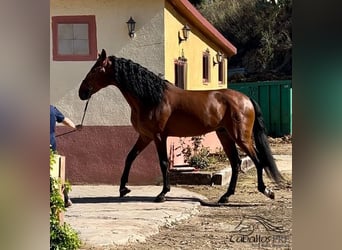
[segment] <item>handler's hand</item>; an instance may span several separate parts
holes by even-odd
[[[79,130],[77,131],[82,130],[83,126],[84,125],[78,124],[80,125],[76,125],[76,130]]]

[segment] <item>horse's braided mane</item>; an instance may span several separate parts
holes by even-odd
[[[144,67],[130,60],[123,58],[118,58],[114,56],[110,56],[108,57],[112,64],[114,77],[114,81],[119,85],[121,89],[130,93],[135,97],[139,99],[143,104],[149,107],[153,107],[159,104],[162,100],[166,86],[166,81]]]

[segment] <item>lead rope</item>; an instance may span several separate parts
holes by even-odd
[[[81,122],[81,124],[79,125],[83,126],[83,123],[87,109],[89,101],[90,101],[90,98],[89,98],[86,103],[83,115]]]
[[[89,98],[86,103],[84,110],[83,116],[81,122],[81,124],[79,125],[83,126],[83,123],[87,109],[90,98]],[[78,131],[75,129],[70,131],[54,136],[57,137],[62,136],[73,132]]]

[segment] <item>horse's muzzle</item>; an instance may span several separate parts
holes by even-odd
[[[91,91],[88,89],[81,89],[80,87],[79,92],[79,96],[81,100],[85,100],[89,99],[91,95]]]

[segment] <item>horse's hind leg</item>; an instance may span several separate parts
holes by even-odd
[[[242,140],[237,141],[237,143],[241,148],[241,149],[247,153],[247,154],[252,160],[256,167],[257,171],[258,191],[262,193],[266,196],[272,199],[275,197],[274,192],[270,189],[265,186],[263,179],[263,164],[261,160],[262,159],[259,159],[255,149],[252,143],[252,138],[250,137],[245,140],[241,141]]]
[[[220,129],[216,131],[216,133],[229,160],[232,170],[231,179],[226,193],[220,198],[218,202],[221,203],[227,203],[228,201],[229,196],[234,194],[237,182],[239,169],[240,169],[241,161],[239,157],[237,149],[235,143],[228,134],[225,129]]]
[[[140,136],[135,144],[126,157],[125,166],[121,179],[120,190],[119,188],[120,196],[121,198],[131,191],[126,187],[127,181],[128,183],[128,178],[131,166],[133,162],[136,158],[147,146],[152,140],[148,138]]]

